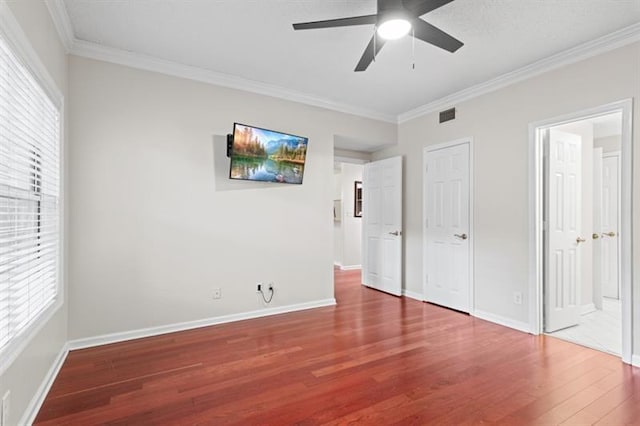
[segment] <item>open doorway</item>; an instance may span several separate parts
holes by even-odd
[[[538,333],[544,332],[550,335],[620,356],[628,364],[631,360],[631,311],[630,252],[631,200],[630,189],[631,101],[625,101],[531,125],[532,157],[532,225],[533,260],[532,329]]]
[[[334,161],[334,168],[334,267],[343,270],[350,270],[361,269],[362,221],[362,186],[363,164],[341,161]]]
[[[376,161],[358,160],[353,157],[340,157],[334,155],[334,269],[349,270],[362,270],[362,285],[398,296],[403,294],[402,283],[402,157],[393,157]]]
[[[622,113],[617,112],[550,127],[545,136],[545,221],[548,225],[544,231],[545,249],[545,285],[542,293],[555,293],[542,298],[545,305],[544,330],[549,335],[620,356],[622,349],[620,286],[619,216],[620,212],[620,169],[619,164],[621,148]],[[570,262],[575,262],[580,268],[576,273],[575,305],[576,315],[571,317],[562,313],[563,317],[559,322],[555,320],[561,302],[556,296],[562,288],[558,274],[564,271],[571,280]],[[570,186],[575,177],[576,187],[581,189],[576,210],[578,228],[575,237],[570,239],[565,249],[553,241],[557,236],[564,237],[565,232],[559,232],[559,225],[569,225],[570,205],[563,209],[560,203],[571,203]],[[578,154],[575,158],[580,164],[573,173],[563,175],[559,165],[550,164],[559,153],[564,161],[571,161],[570,155],[562,155],[557,144],[562,143],[569,147],[567,137],[575,139]],[[560,264],[555,257],[562,249],[567,255],[576,257]],[[565,178],[565,182],[560,183],[556,180]],[[561,192],[565,194],[564,199],[560,199]],[[558,216],[564,212],[564,219]]]

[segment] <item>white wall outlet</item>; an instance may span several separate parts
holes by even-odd
[[[222,297],[221,290],[220,288],[214,288],[213,291],[213,299],[220,299]]]
[[[522,292],[514,292],[513,294],[513,298],[514,304],[521,305],[523,300],[523,297]]]
[[[9,407],[10,395],[10,391],[7,390],[2,399],[1,407],[0,422],[0,426],[8,426],[9,424]]]

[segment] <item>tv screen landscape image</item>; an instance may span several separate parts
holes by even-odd
[[[281,183],[296,184],[302,183],[305,164],[308,138],[307,138],[241,124],[235,122],[233,136],[233,146],[231,154],[230,179],[234,179]]]

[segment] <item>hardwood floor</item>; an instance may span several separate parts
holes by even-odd
[[[36,423],[41,425],[58,424],[86,425],[95,424],[128,425],[148,424],[275,425],[353,424],[395,425],[426,424],[598,424],[609,425],[640,424],[640,369],[626,366],[616,357],[546,336],[533,336],[415,300],[398,298],[359,286],[359,271],[336,272],[336,306],[210,327],[71,352],[42,407]]]

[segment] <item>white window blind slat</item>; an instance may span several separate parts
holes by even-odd
[[[19,146],[24,146],[30,150],[35,148],[34,139],[28,126],[24,122],[24,117],[8,115],[6,117],[0,114],[0,126],[2,129],[4,134],[8,136],[18,137]],[[44,144],[40,147],[40,151],[45,154],[53,155],[57,153],[56,147],[49,144]],[[50,131],[41,131],[39,135],[41,137],[51,137],[57,133],[54,129]],[[46,119],[46,117],[40,116],[40,119]],[[14,104],[14,106],[19,106],[21,105]],[[57,120],[54,124],[58,125]],[[13,125],[9,126],[10,122]]]
[[[5,41],[0,36],[0,351],[7,346],[39,316],[56,298],[58,291],[58,270],[60,266],[59,240],[60,140],[60,112],[28,70],[13,53]]]
[[[7,122],[0,122],[0,145],[3,149],[3,154],[11,158],[32,163],[36,163],[41,166],[50,167],[54,167],[59,153],[47,147],[37,150],[28,142],[28,135],[24,134],[20,129],[14,127],[10,129],[4,126]],[[42,135],[45,137],[52,137],[52,135]],[[13,166],[9,164],[3,164],[6,166]],[[33,154],[37,153],[37,157]]]

